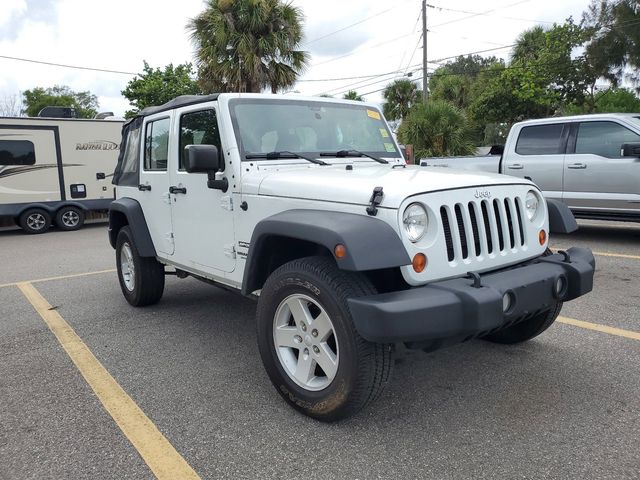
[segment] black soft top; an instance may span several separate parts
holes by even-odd
[[[160,106],[156,106],[148,107],[139,112],[137,116],[142,117],[165,111],[185,106],[217,100],[220,94],[216,93],[215,94],[203,95],[185,95],[179,96]]]

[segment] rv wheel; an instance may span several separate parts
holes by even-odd
[[[46,210],[37,208],[27,210],[20,215],[18,223],[21,228],[26,232],[30,234],[38,234],[46,232],[51,227],[51,216]]]
[[[57,226],[60,230],[67,231],[78,230],[83,226],[85,218],[84,212],[79,208],[72,206],[66,206],[57,211],[55,222]]]

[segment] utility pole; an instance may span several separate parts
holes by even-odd
[[[428,99],[428,85],[427,64],[428,66],[427,57],[427,5],[426,0],[422,0],[422,26],[423,48],[423,100],[426,102]]]

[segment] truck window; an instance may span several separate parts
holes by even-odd
[[[185,152],[184,148],[188,145],[197,145],[204,144],[217,146],[220,151],[221,145],[219,130],[216,117],[216,113],[214,109],[208,109],[199,111],[186,113],[182,115],[180,120],[179,159],[179,169],[182,170]]]
[[[541,125],[529,126],[522,128],[516,146],[516,153],[522,155],[544,155],[564,153],[562,147],[562,140],[563,124],[551,124],[547,125]]]
[[[158,171],[166,171],[167,167],[169,130],[170,122],[170,118],[165,118],[147,123],[146,128],[145,143],[144,166],[145,170]]]
[[[35,152],[34,145],[31,141],[21,140],[0,140],[0,166],[7,166],[12,165],[14,166],[35,165]]]
[[[579,126],[576,142],[575,154],[590,154],[597,155],[608,158],[621,158],[621,146],[623,143],[636,142],[640,142],[640,135],[636,134],[623,126],[614,122],[608,121],[596,121],[592,122],[582,122]]]

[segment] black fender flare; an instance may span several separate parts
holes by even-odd
[[[550,233],[568,234],[578,230],[578,225],[573,214],[566,204],[558,200],[551,199],[547,199],[547,205],[549,217],[549,225]]]
[[[157,255],[142,209],[138,201],[131,198],[124,197],[116,200],[110,204],[109,213],[109,240],[112,247],[115,248],[118,233],[120,229],[124,225],[121,220],[121,216],[113,213],[117,212],[123,215],[126,219],[126,223],[131,230],[136,247],[141,257],[156,257]]]
[[[265,249],[269,237],[282,237],[302,240],[325,247],[332,255],[340,269],[352,271],[368,271],[410,265],[411,261],[397,232],[387,223],[374,217],[349,213],[314,210],[295,209],[282,212],[266,218],[258,223],[253,232],[245,266],[242,288],[242,294],[247,295],[262,287],[262,283],[266,278],[264,272],[268,265]],[[333,253],[337,244],[346,246],[346,255],[338,259]]]

